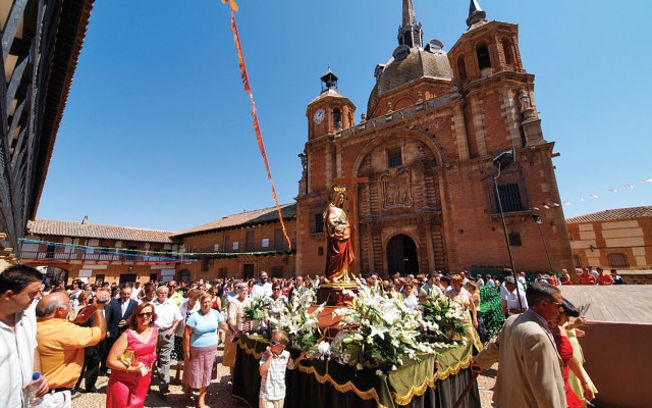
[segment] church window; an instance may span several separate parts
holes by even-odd
[[[477,48],[477,57],[480,70],[491,67],[491,64],[489,52],[489,51],[487,47],[488,46],[482,45]]]
[[[314,215],[314,227],[312,232],[315,233],[323,233],[324,229],[324,224],[323,215],[320,213]]]
[[[519,233],[510,233],[509,236],[509,242],[510,246],[521,246],[522,244],[521,237]]]
[[[402,165],[402,160],[401,149],[400,147],[398,148],[388,149],[387,152],[387,156],[388,168],[394,168],[398,167]]]
[[[510,40],[506,38],[507,39],[503,39],[502,44],[505,60],[506,65],[514,67],[513,66],[515,65],[515,61],[512,44]]]
[[[498,189],[500,196],[500,200],[502,207],[502,212],[509,212],[520,211],[523,209],[522,206],[520,194],[519,187],[517,183],[513,183],[511,184],[499,185]],[[496,207],[498,210],[498,203],[496,200]]]
[[[341,114],[340,110],[336,108],[336,109],[333,110],[333,120],[334,128],[336,129],[341,128]]]
[[[459,57],[457,65],[460,78],[459,78],[462,82],[466,81],[467,77],[465,65],[463,57]]]
[[[629,267],[629,265],[626,254],[620,253],[610,253],[612,254],[608,254],[608,258],[609,266],[614,268],[617,267]]]

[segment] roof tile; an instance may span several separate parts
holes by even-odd
[[[173,243],[171,238],[172,232],[166,231],[143,229],[108,225],[96,224],[87,222],[83,223],[72,221],[66,221],[42,219],[29,220],[27,225],[28,233],[34,235],[46,235],[72,237],[104,239],[145,242],[168,243]]]
[[[216,221],[206,224],[188,229],[173,235],[173,237],[178,237],[233,227],[237,227],[260,223],[275,221],[279,219],[278,212],[276,207],[267,207],[269,208],[260,209],[226,216]],[[281,205],[281,209],[284,219],[289,219],[296,218],[296,203]]]
[[[611,209],[565,219],[567,224],[572,224],[596,222],[615,221],[652,217],[652,206],[643,206],[639,207],[635,207],[616,209]]]

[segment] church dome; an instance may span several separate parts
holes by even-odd
[[[439,49],[434,52],[420,48],[412,48],[407,55],[398,55],[395,51],[395,56],[390,59],[386,65],[379,65],[376,69],[376,83],[369,98],[367,112],[371,114],[379,98],[385,93],[399,88],[405,85],[424,77],[447,80],[453,81],[453,73],[447,55],[443,50]]]

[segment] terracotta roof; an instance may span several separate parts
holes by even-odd
[[[277,221],[279,218],[276,207],[267,207],[269,208],[260,209],[226,216],[219,220],[199,226],[174,234],[173,237],[179,237],[199,233],[243,226]],[[281,209],[284,219],[291,219],[296,218],[296,203],[281,205]]]
[[[36,219],[27,223],[28,234],[35,235],[42,235],[89,238],[145,242],[168,243],[173,243],[171,238],[172,232],[155,230],[97,224],[87,222],[83,223],[71,221],[65,221],[41,219]]]
[[[652,217],[652,206],[642,206],[640,207],[635,207],[616,209],[612,209],[588,214],[567,219],[565,223],[569,224],[584,223],[597,222],[614,221],[636,219],[641,218]]]

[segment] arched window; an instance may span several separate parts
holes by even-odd
[[[457,66],[460,78],[459,78],[461,82],[465,82],[467,78],[466,70],[463,56],[459,56],[457,63]]]
[[[339,109],[335,108],[333,111],[333,120],[334,128],[337,129],[341,128],[341,113]]]
[[[512,43],[510,39],[506,38],[502,40],[502,45],[505,58],[505,61],[506,65],[514,67],[515,65],[515,60]]]
[[[491,62],[490,58],[489,51],[486,45],[479,45],[476,52],[477,54],[478,63],[480,71],[485,70],[483,69],[491,68]]]
[[[620,253],[610,253],[612,254],[608,254],[608,258],[609,266],[614,268],[619,267],[629,267],[629,265],[626,254]]]

